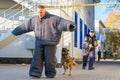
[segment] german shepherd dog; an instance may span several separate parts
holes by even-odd
[[[75,63],[74,62],[74,58],[72,58],[69,54],[69,50],[66,48],[62,48],[62,65],[64,69],[64,71],[63,75],[67,74],[66,73],[66,70],[69,68],[70,69],[69,76],[71,76],[72,70],[72,68]]]

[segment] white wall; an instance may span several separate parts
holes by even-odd
[[[90,29],[94,30],[94,7],[85,7],[81,6],[79,7],[75,7],[74,9],[78,14],[78,37],[77,35],[78,39],[78,47],[76,48],[77,47],[73,47],[73,56],[77,58],[82,59],[82,51],[79,47],[80,41],[80,33],[79,35],[80,31],[79,32],[80,28],[79,30],[80,26],[79,28],[80,25],[80,17],[83,21],[83,35],[82,35],[84,39],[84,24],[86,24],[89,28]],[[75,4],[86,4],[84,3],[88,4],[86,3],[90,4],[94,2],[91,0],[74,0],[75,2]]]

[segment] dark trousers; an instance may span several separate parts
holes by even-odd
[[[100,61],[101,55],[102,54],[98,54],[98,61]]]
[[[84,69],[87,65],[88,57],[89,59],[89,67],[88,65],[89,69],[92,68],[93,68],[93,64],[95,60],[94,50],[93,50],[88,53],[88,54],[83,56],[83,67]]]
[[[56,45],[38,45],[38,43],[35,47],[35,49],[31,64],[29,72],[29,75],[33,75],[41,77],[41,76],[43,69],[43,64],[45,61],[45,75],[47,76],[54,77],[56,74],[56,68],[55,70],[56,64],[56,59],[55,55],[56,51]]]

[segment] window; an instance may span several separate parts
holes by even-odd
[[[83,41],[83,25],[82,27],[83,23],[83,22],[81,18],[80,19],[80,29],[79,27],[80,31],[80,49],[82,49]]]
[[[77,47],[78,40],[77,39],[77,34],[78,30],[77,32],[78,24],[78,14],[75,10],[74,19],[74,21],[76,25],[76,29],[74,33],[74,47]]]

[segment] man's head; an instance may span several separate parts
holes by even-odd
[[[94,31],[90,31],[89,34],[92,38],[94,35]]]
[[[37,11],[39,18],[43,18],[46,14],[46,10],[44,6],[43,5],[39,5],[37,8]]]

